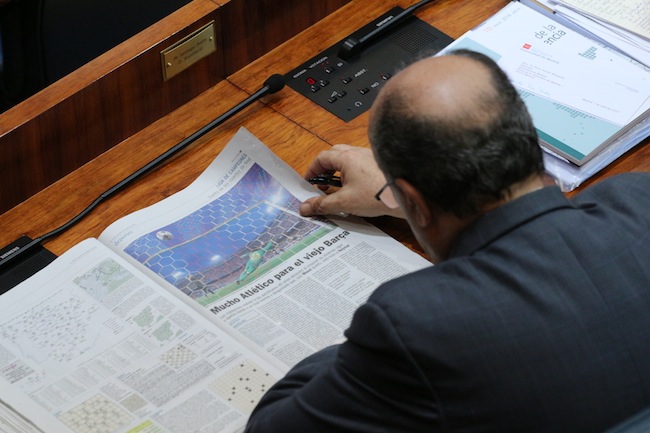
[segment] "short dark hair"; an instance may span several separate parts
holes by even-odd
[[[492,112],[491,120],[480,125],[463,123],[462,119],[451,120],[414,112],[408,99],[397,90],[387,95],[376,109],[369,133],[371,143],[380,167],[389,179],[403,178],[412,184],[433,204],[460,217],[477,214],[483,205],[503,198],[511,186],[534,175],[543,173],[543,159],[536,132],[529,114],[521,98],[503,70],[486,55],[467,50],[457,50],[447,54],[466,57],[479,62],[486,67],[490,75],[494,92],[487,91],[477,105]]]

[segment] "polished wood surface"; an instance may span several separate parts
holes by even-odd
[[[74,172],[0,216],[0,246],[5,245],[24,234],[34,238],[62,224],[82,210],[100,194],[258,89],[269,74],[287,72],[386,11],[395,5],[408,6],[412,1],[353,0],[331,15],[230,76],[140,132],[136,133]],[[86,237],[97,237],[106,226],[118,218],[173,194],[193,181],[225,145],[241,125],[247,128],[301,174],[318,152],[336,143],[348,143],[368,147],[366,135],[368,115],[363,115],[348,123],[340,120],[286,86],[281,92],[266,97],[202,138],[163,166],[100,206],[77,225],[44,245],[57,255]],[[454,38],[488,18],[506,4],[507,0],[487,0],[479,4],[466,0],[438,0],[417,15]],[[647,140],[586,184],[620,172],[637,170],[650,171],[650,148]],[[403,221],[382,217],[372,221],[416,251],[421,252]]]
[[[0,115],[0,213],[7,210],[194,98],[246,64],[259,57],[349,1],[344,0],[194,0],[189,4],[53,84],[37,94]],[[167,81],[163,79],[160,52],[211,21],[214,21],[217,50]]]

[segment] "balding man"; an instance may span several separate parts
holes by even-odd
[[[299,363],[265,395],[251,417],[246,432],[572,432],[601,432],[650,404],[650,174],[626,174],[603,181],[571,200],[544,180],[542,157],[533,124],[519,96],[502,71],[489,58],[469,51],[458,51],[447,55],[420,60],[394,76],[381,92],[372,108],[369,130],[372,151],[341,145],[319,155],[306,175],[339,172],[344,186],[335,193],[305,201],[300,211],[306,215],[346,212],[364,216],[387,215],[402,216],[436,265],[383,284],[355,314],[343,344],[322,350]]]

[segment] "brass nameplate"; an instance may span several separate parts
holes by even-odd
[[[203,58],[216,51],[216,43],[214,21],[211,22],[169,47],[161,52],[162,68],[164,81],[176,75]]]

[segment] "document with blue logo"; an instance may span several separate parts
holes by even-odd
[[[484,53],[496,61],[506,72],[520,93],[532,115],[542,146],[578,166],[583,165],[649,115],[650,106],[650,73],[648,69],[631,59],[558,23],[551,18],[517,2],[512,3],[478,27],[468,32],[443,51],[464,48]]]

